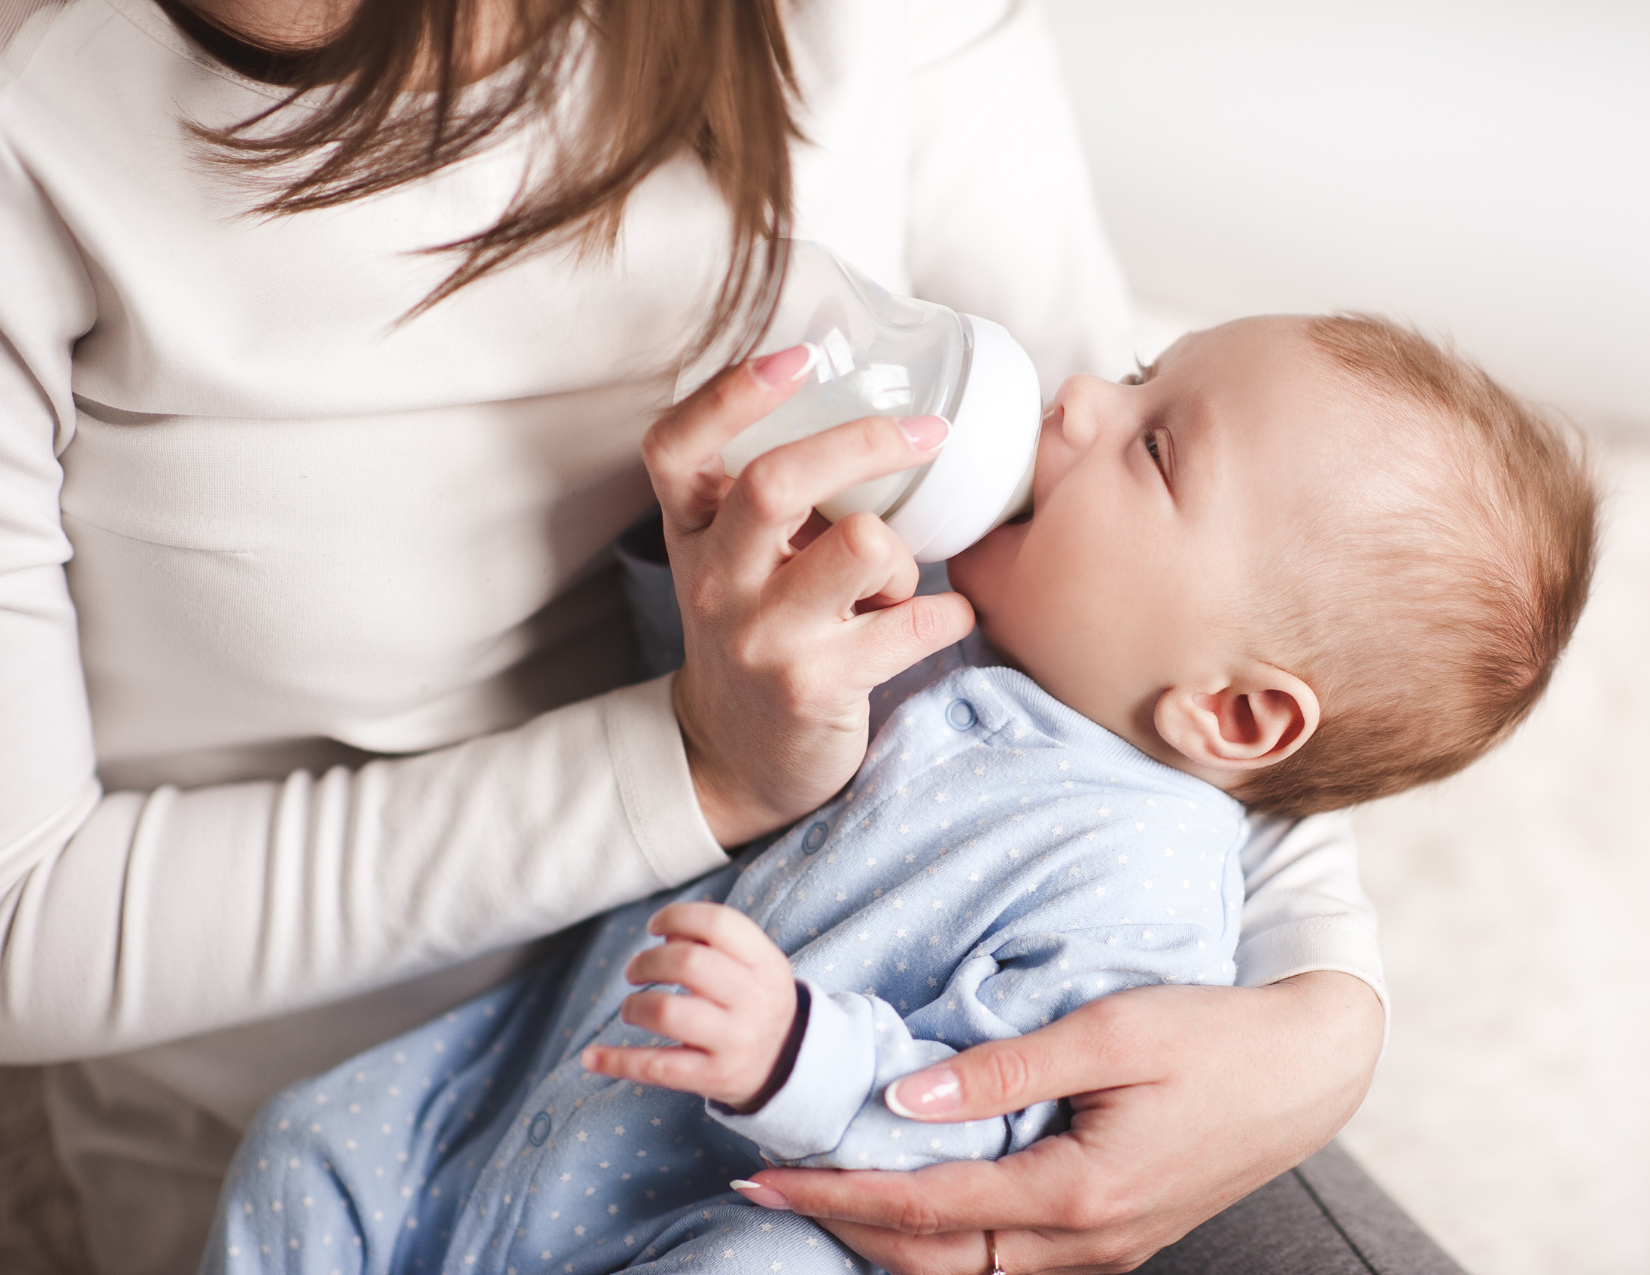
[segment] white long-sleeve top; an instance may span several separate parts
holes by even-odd
[[[619,689],[633,664],[605,547],[651,500],[636,443],[668,392],[721,269],[726,214],[693,160],[669,162],[635,193],[611,258],[542,251],[399,324],[453,265],[419,250],[489,225],[515,190],[530,132],[411,186],[338,208],[275,219],[247,215],[258,191],[207,160],[186,124],[227,125],[264,108],[281,93],[215,64],[146,0],[5,0],[0,38],[0,1061],[38,1061],[142,1050],[147,1071],[235,1123],[290,1077],[317,1070],[490,984],[522,959],[522,945],[604,908],[686,880],[726,862],[697,809],[665,679]],[[1126,293],[1098,223],[1047,34],[1033,6],[838,0],[797,8],[788,28],[804,95],[795,232],[829,243],[886,285],[1005,323],[1031,351],[1049,390],[1070,370],[1110,371],[1128,362]],[[1240,982],[1264,983],[1310,968],[1346,969],[1379,986],[1379,961],[1345,823],[1315,819],[1290,832],[1269,825],[1250,847]]]

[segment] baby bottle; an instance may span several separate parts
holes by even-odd
[[[721,451],[727,472],[736,477],[753,458],[777,446],[868,415],[944,417],[952,426],[950,439],[931,462],[850,488],[817,507],[831,521],[865,509],[882,517],[922,563],[945,560],[1028,508],[1042,410],[1039,382],[1029,356],[1000,325],[935,304],[892,295],[819,244],[792,240],[786,281],[770,327],[756,355],[805,344],[810,352],[803,385],[789,400],[731,440]]]

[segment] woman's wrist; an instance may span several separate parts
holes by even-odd
[[[747,793],[718,773],[710,759],[710,751],[698,740],[692,717],[684,702],[685,689],[682,675],[678,673],[674,689],[674,708],[696,800],[706,824],[717,843],[726,850],[740,846],[782,825],[783,819],[764,809]]]

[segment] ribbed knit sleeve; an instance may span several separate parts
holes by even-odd
[[[727,862],[698,815],[674,726],[668,677],[548,713],[520,728],[424,755],[269,782],[102,794],[82,766],[75,795],[48,819],[9,837],[0,864],[0,1058],[13,1063],[123,1050],[341,998],[563,928],[585,917],[698,875]],[[50,719],[22,720],[7,714],[3,742],[7,758],[59,733]]]

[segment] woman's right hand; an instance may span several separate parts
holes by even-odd
[[[974,1275],[987,1269],[985,1228],[994,1229],[1004,1269],[1015,1272],[1109,1273],[1133,1271],[1156,1252],[1325,1145],[1357,1109],[1370,1085],[1383,1035],[1384,1009],[1370,986],[1351,974],[1318,969],[1259,988],[1151,985],[1104,996],[1025,1036],[983,1043],[890,1085],[890,1104],[937,1123],[992,1118],[1050,1099],[1067,1098],[1073,1111],[1070,1128],[995,1161],[955,1161],[907,1172],[765,1169],[739,1192],[752,1203],[811,1216],[878,1268],[901,1275]]]
[[[723,846],[733,846],[782,826],[831,797],[855,772],[867,747],[868,693],[875,685],[969,633],[973,610],[958,593],[913,597],[919,571],[910,551],[888,526],[871,514],[853,514],[802,543],[815,504],[860,482],[926,462],[949,434],[939,417],[863,418],[770,451],[751,462],[736,481],[725,476],[720,448],[797,391],[809,354],[800,346],[729,368],[657,420],[643,440],[643,455],[663,511],[665,535],[683,621],[686,659],[675,683],[675,705],[698,800],[712,832]]]

